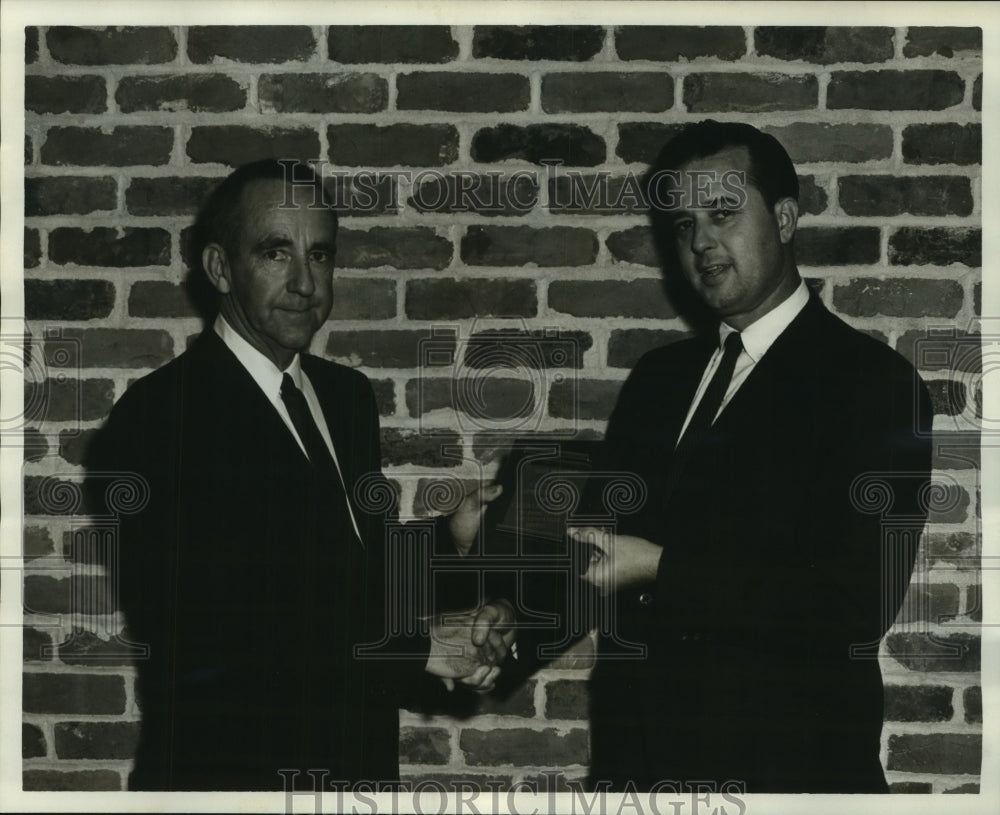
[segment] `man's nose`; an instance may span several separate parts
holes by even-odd
[[[691,242],[691,248],[694,253],[700,254],[713,247],[715,243],[714,230],[711,224],[706,221],[695,219],[692,227]]]
[[[305,297],[311,296],[314,292],[316,288],[309,262],[296,256],[291,262],[289,271],[290,275],[287,286],[288,290]]]

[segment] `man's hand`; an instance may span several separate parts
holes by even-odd
[[[486,604],[479,611],[445,615],[437,620],[432,628],[432,646],[425,670],[442,678],[448,690],[453,689],[455,679],[474,690],[485,692],[492,689],[500,671],[499,664],[506,658],[515,638],[513,607],[505,600],[499,599]]]
[[[459,506],[449,519],[449,530],[457,550],[463,556],[469,553],[480,530],[482,520],[487,504],[496,499],[502,493],[502,485],[495,484],[477,489],[467,495]]]
[[[570,538],[580,544],[591,543],[594,548],[589,567],[582,577],[604,593],[655,580],[663,548],[639,536],[615,535],[607,530],[593,527],[578,527],[569,530]]]

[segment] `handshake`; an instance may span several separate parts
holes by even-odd
[[[493,688],[500,671],[500,665],[512,650],[516,658],[514,646],[515,630],[514,626],[515,618],[514,609],[507,600],[497,599],[484,605],[476,611],[454,613],[441,615],[435,619],[431,632],[431,647],[426,669],[429,673],[440,677],[449,691],[454,688],[455,680],[479,692],[488,692]]]

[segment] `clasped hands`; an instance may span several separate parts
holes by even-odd
[[[512,649],[515,636],[515,613],[510,603],[502,598],[485,604],[476,611],[440,615],[435,619],[431,632],[431,647],[426,670],[441,678],[448,690],[454,689],[455,680],[478,692],[488,692],[493,688],[500,672],[500,665]]]

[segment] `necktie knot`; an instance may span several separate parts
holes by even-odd
[[[733,331],[725,339],[723,347],[725,356],[738,356],[743,349],[743,344],[741,332],[737,331]]]

